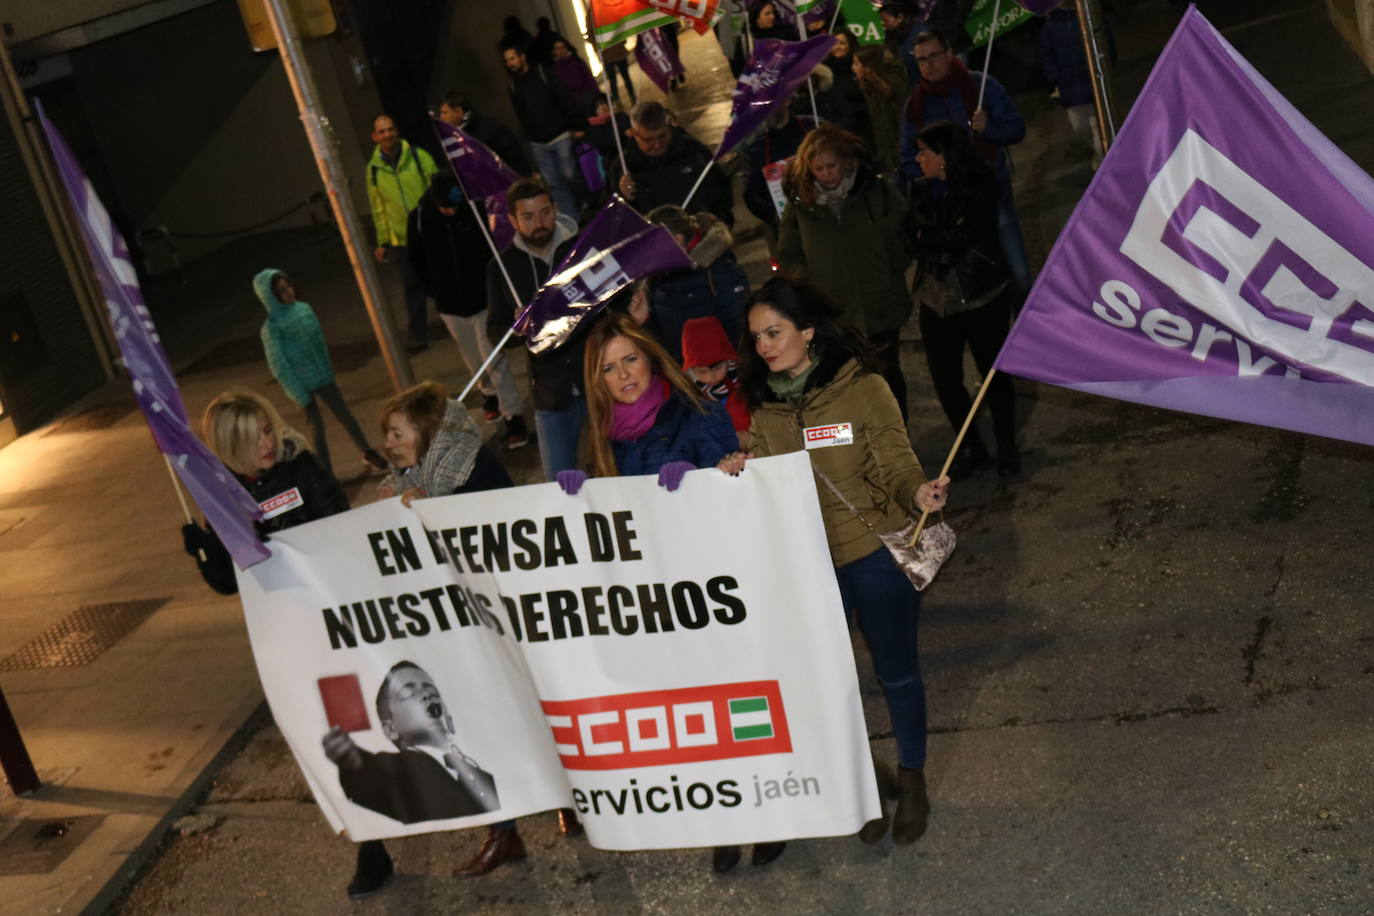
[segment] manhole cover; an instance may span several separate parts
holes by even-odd
[[[24,819],[0,844],[0,875],[29,875],[50,873],[78,847],[105,819],[105,814],[51,819]]]
[[[170,599],[155,598],[81,607],[54,625],[0,663],[0,671],[30,670],[81,666],[89,663],[125,636]]]
[[[129,415],[137,407],[132,400],[127,400],[96,405],[60,423],[45,435],[52,435],[85,432],[110,428]]]

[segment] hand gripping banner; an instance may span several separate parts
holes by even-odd
[[[996,369],[1070,388],[1160,407],[1374,444],[1374,181],[1318,131],[1232,48],[1195,8],[1190,8],[1162,54],[1112,148],[1054,247],[996,364]]]

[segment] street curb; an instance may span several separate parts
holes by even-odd
[[[144,868],[154,859],[172,825],[195,805],[221,770],[241,751],[251,737],[255,733],[272,719],[266,698],[260,698],[243,723],[230,733],[221,747],[170,806],[164,815],[103,886],[81,909],[82,916],[102,916],[121,898]]]

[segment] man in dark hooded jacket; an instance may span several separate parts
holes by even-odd
[[[470,373],[476,373],[492,351],[487,328],[486,271],[492,252],[476,219],[486,217],[480,203],[474,215],[452,174],[440,173],[433,177],[431,186],[418,207],[410,213],[407,234],[410,260],[455,342]],[[525,406],[516,381],[504,355],[498,354],[477,385],[485,397],[484,410],[487,420],[505,417],[507,448],[518,448],[530,441],[523,415]]]
[[[502,159],[504,163],[514,171],[523,176],[530,174],[530,168],[527,156],[519,140],[513,131],[500,121],[476,111],[470,99],[462,92],[450,91],[441,100],[438,111],[439,118],[452,126],[460,129],[479,141]]]
[[[712,161],[712,154],[704,145],[673,123],[669,112],[657,100],[638,103],[631,114],[631,136],[634,142],[625,146],[625,163],[629,173],[622,173],[618,163],[613,163],[610,182],[641,214],[666,204],[682,206],[702,172]],[[711,167],[686,208],[689,212],[709,211],[728,226],[733,226],[733,201],[730,180],[720,169]]]

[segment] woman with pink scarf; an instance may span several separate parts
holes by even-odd
[[[657,474],[659,485],[675,492],[688,470],[717,466],[724,458],[738,451],[738,440],[728,414],[720,403],[706,399],[666,352],[633,319],[618,313],[607,313],[587,335],[584,365],[584,390],[587,396],[590,469],[598,477]],[[570,494],[576,493],[588,475],[577,469],[556,474],[559,483]]]

